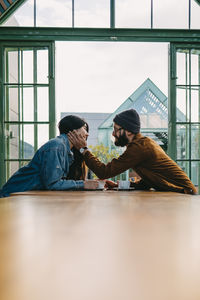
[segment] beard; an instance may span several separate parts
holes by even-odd
[[[127,145],[129,141],[127,137],[126,136],[125,132],[123,132],[123,134],[118,137],[115,137],[115,142],[113,143],[117,146],[123,147]]]

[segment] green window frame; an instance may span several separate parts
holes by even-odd
[[[168,153],[181,167],[188,175],[190,177],[194,184],[200,186],[200,43],[186,44],[179,43],[175,44],[170,44],[170,56],[169,79],[169,142]],[[177,116],[177,109],[182,109],[182,116]]]
[[[1,103],[0,116],[1,125],[0,136],[0,162],[1,166],[0,173],[0,184],[3,185],[13,172],[29,161],[34,153],[38,148],[38,142],[40,130],[47,132],[48,139],[55,137],[55,60],[55,47],[54,42],[37,42],[4,42],[0,43],[0,55],[1,59],[0,82]],[[38,59],[42,54],[45,58],[46,62],[46,74],[45,80],[39,78],[39,66]],[[25,130],[31,127],[33,134],[32,140],[33,142],[31,146],[25,141]],[[42,117],[38,118],[39,114],[41,115],[41,109],[37,106],[46,104],[47,112],[44,119]],[[9,67],[12,62],[14,75],[11,76]],[[25,77],[24,72],[30,75],[30,82],[24,79]],[[31,155],[27,154],[31,147]],[[27,70],[30,64],[32,70]],[[26,56],[26,65],[24,58]]]

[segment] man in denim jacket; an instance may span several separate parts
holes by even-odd
[[[73,145],[69,140],[67,134],[70,130],[77,130],[86,140],[88,136],[86,122],[77,116],[70,115],[63,118],[59,124],[60,135],[55,138],[50,140],[38,149],[31,161],[12,175],[0,191],[0,197],[6,197],[10,195],[10,193],[34,190],[68,190],[91,189],[96,189],[99,183],[95,180],[76,180],[66,179],[69,173],[69,169],[74,160],[74,156],[72,150]]]

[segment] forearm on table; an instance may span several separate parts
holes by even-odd
[[[75,189],[73,190],[83,189],[84,187],[84,181],[82,180],[76,180],[78,181],[72,180],[61,179],[55,182],[49,183],[46,185],[46,189],[49,190],[66,190]]]
[[[105,179],[113,177],[125,171],[127,168],[116,159],[113,159],[110,163],[106,164],[103,163],[88,150],[84,154],[84,159],[88,168],[94,172],[100,179]]]

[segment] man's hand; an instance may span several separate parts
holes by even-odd
[[[110,180],[106,180],[105,183],[105,188],[110,189],[114,189],[112,188],[118,187],[118,183],[114,183],[116,182]]]
[[[79,150],[81,148],[87,147],[87,140],[83,137],[81,133],[79,133],[75,130],[74,130],[71,132],[67,133],[67,135],[70,141],[73,145],[73,146]]]
[[[88,180],[84,181],[84,189],[89,189],[96,190],[98,188],[99,184],[97,180]]]

